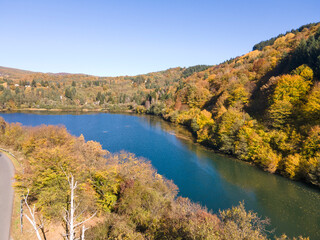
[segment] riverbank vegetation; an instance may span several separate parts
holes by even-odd
[[[0,85],[0,109],[9,110],[36,108],[53,109],[96,109],[108,111],[123,111],[130,110],[142,113],[158,115],[169,121],[187,126],[200,143],[254,164],[271,173],[278,173],[289,178],[320,186],[320,86],[319,82],[320,70],[320,23],[304,26],[255,45],[253,51],[215,66],[200,65],[188,68],[174,68],[165,71],[130,77],[129,76],[110,78],[95,77],[81,74],[48,74],[27,72],[15,69],[1,68],[2,78]]]
[[[92,141],[85,141],[84,136],[76,137],[70,135],[64,127],[54,126],[25,127],[15,123],[8,124],[0,117],[0,145],[19,153],[22,157],[22,169],[17,172],[15,187],[16,195],[28,196],[24,205],[35,206],[35,220],[38,225],[41,239],[55,239],[65,236],[69,239],[70,228],[66,221],[71,206],[70,176],[72,175],[77,183],[74,193],[74,202],[76,206],[75,215],[80,213],[79,222],[93,216],[89,221],[85,222],[85,239],[267,239],[267,220],[263,220],[254,213],[245,209],[243,203],[230,209],[214,214],[198,204],[192,203],[189,199],[177,196],[178,190],[174,183],[159,175],[147,160],[140,159],[129,153],[112,154],[102,149],[99,143]],[[81,225],[75,228],[77,238],[81,233]],[[37,238],[26,231],[31,240]],[[53,229],[52,226],[64,226]],[[30,213],[25,209],[25,215]],[[283,236],[279,239],[289,239]],[[26,235],[21,235],[26,239]]]

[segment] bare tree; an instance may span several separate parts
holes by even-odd
[[[89,217],[81,221],[82,216],[84,212],[83,210],[78,214],[76,214],[78,208],[80,204],[76,204],[75,197],[76,199],[75,191],[78,186],[78,182],[74,180],[74,176],[71,174],[68,175],[65,173],[67,177],[69,185],[70,191],[70,203],[69,201],[67,209],[64,209],[66,214],[64,218],[66,225],[66,233],[64,236],[66,240],[85,240],[85,231],[89,228],[86,228],[84,224],[95,216],[96,212]],[[35,205],[31,208],[28,203],[29,189],[27,195],[23,195],[23,199],[29,213],[24,215],[32,226],[36,234],[38,240],[46,240],[46,237],[44,229],[44,223],[43,218],[39,217],[38,220],[39,223],[37,223],[36,216],[36,210]],[[77,229],[81,227],[82,225],[81,231],[80,231],[77,239],[76,236]],[[40,234],[41,230],[43,237],[43,239]]]
[[[46,239],[44,228],[44,223],[43,219],[40,219],[40,223],[37,223],[36,219],[35,215],[36,217],[35,205],[31,208],[28,203],[29,189],[27,195],[25,195],[23,196],[24,202],[29,212],[30,217],[26,214],[24,214],[24,215],[30,223],[32,226],[36,234],[38,240],[42,240],[39,230],[40,229],[43,235],[43,238]]]
[[[70,203],[69,201],[70,206],[69,210],[65,209],[66,214],[64,218],[65,221],[68,227],[66,232],[65,237],[68,240],[77,240],[79,239],[84,240],[85,231],[87,230],[83,224],[93,218],[96,214],[96,212],[88,218],[82,221],[78,221],[81,217],[84,211],[80,212],[77,216],[76,211],[79,206],[79,203],[76,207],[75,202],[75,190],[77,189],[78,185],[77,181],[74,181],[74,176],[71,174],[68,175],[65,173],[67,177],[69,185],[70,191]],[[76,238],[76,232],[77,228],[81,226],[82,224],[81,238]]]

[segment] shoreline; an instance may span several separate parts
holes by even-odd
[[[86,113],[88,112],[107,113],[119,112],[130,113],[134,113],[134,111],[132,110],[126,110],[114,111],[101,108],[93,109],[73,109],[75,108],[67,109],[61,109],[55,108],[51,109],[41,108],[24,108],[22,109],[2,109],[1,108],[0,113],[5,113],[24,112],[38,112],[36,111],[43,112],[82,112]]]

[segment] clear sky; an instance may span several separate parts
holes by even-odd
[[[320,21],[320,0],[314,0],[219,0],[88,0],[0,0],[0,66],[12,67],[34,71],[84,73],[102,76],[133,75],[157,71],[179,66],[184,67],[200,64],[216,64],[228,59],[245,53],[251,50],[254,44],[308,23]]]

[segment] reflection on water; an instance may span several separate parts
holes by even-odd
[[[247,208],[256,211],[261,216],[270,218],[273,228],[277,225],[276,234],[279,235],[285,231],[289,236],[308,235],[313,239],[320,239],[320,194],[318,190],[284,178],[264,172],[247,164],[222,155],[217,154],[193,142],[191,133],[181,126],[170,124],[156,117],[112,114],[68,115],[41,115],[16,113],[14,114],[0,114],[6,120],[10,122],[20,122],[26,125],[55,124],[64,124],[71,133],[79,136],[82,132],[86,139],[99,141],[109,151],[116,152],[123,149],[149,159],[158,171],[169,179],[173,180],[180,190],[180,195],[187,197],[206,206],[214,211],[231,207],[243,200]]]

